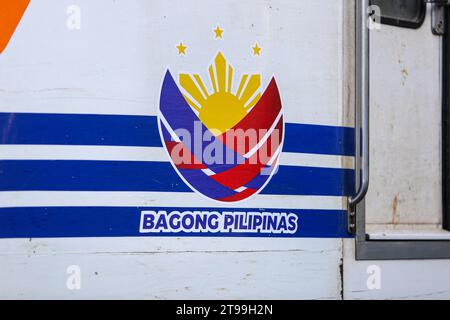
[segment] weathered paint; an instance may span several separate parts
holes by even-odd
[[[155,117],[161,79],[168,64],[178,69],[196,70],[200,61],[208,61],[217,48],[213,45],[205,51],[204,43],[211,43],[211,35],[199,21],[210,27],[225,26],[224,38],[236,34],[232,41],[222,43],[222,49],[230,51],[239,49],[236,68],[247,71],[270,65],[281,87],[286,118],[293,123],[343,128],[353,126],[354,31],[352,1],[287,0],[283,1],[225,1],[209,6],[209,1],[198,1],[187,9],[184,1],[95,1],[79,0],[83,22],[81,30],[68,32],[65,23],[68,1],[39,0],[31,3],[12,41],[0,57],[0,111],[7,113],[64,113],[74,115],[101,115]],[[94,238],[56,238],[0,239],[0,298],[81,298],[269,299],[449,298],[448,261],[392,261],[355,262],[354,243],[348,239],[201,238],[98,237]],[[382,65],[396,53],[401,58],[388,68],[376,68],[393,74],[374,76],[375,84],[385,85],[374,98],[381,104],[373,111],[376,127],[387,128],[372,133],[375,145],[391,138],[389,126],[394,118],[384,119],[386,114],[393,116],[409,111],[409,101],[420,115],[411,113],[399,128],[399,139],[411,130],[409,121],[434,128],[428,137],[412,132],[425,156],[414,161],[431,164],[437,156],[438,116],[419,107],[424,103],[436,108],[440,98],[437,91],[439,39],[429,36],[428,19],[419,31],[384,27],[373,40],[388,44],[384,50],[373,51],[373,61]],[[0,201],[4,207],[124,206],[128,207],[167,206],[180,205],[209,207],[210,203],[196,194],[142,191],[24,191],[0,192]],[[162,148],[145,140],[143,145],[120,144],[113,147],[100,143],[83,147],[61,134],[55,136],[55,143],[41,148],[25,144],[0,146],[1,157],[5,160],[39,159],[101,161],[165,161]],[[435,225],[439,223],[439,199],[426,193],[405,207],[406,199],[411,200],[414,193],[402,184],[401,195],[397,195],[384,178],[393,174],[389,166],[398,159],[381,160],[397,147],[391,144],[386,152],[373,151],[377,170],[372,192],[388,190],[374,206],[383,209],[372,211],[374,223],[399,222],[419,230],[428,226],[414,224],[432,221]],[[339,195],[273,195],[261,194],[239,206],[246,208],[304,208],[308,206],[325,210],[345,209],[346,199]],[[326,155],[288,153],[281,165],[295,165],[352,169],[352,154],[331,153]],[[164,53],[161,46],[178,44],[181,31],[185,25],[193,26],[195,33],[182,35],[190,53],[198,59],[191,60]],[[81,290],[70,290],[66,287],[67,269],[71,264],[81,267]],[[381,290],[369,290],[367,268],[373,265],[381,268]],[[436,179],[437,164],[422,167],[429,175],[424,181],[430,192],[441,187]],[[244,59],[244,52],[255,39],[261,44],[263,53],[259,60]],[[393,96],[385,78],[407,89]],[[394,100],[399,109],[382,112],[381,105]],[[415,89],[421,82],[431,84],[422,92]],[[118,131],[114,133],[118,141],[127,140]],[[405,39],[414,49],[407,49],[401,45]],[[71,145],[58,145],[62,138]],[[31,134],[26,137],[39,140],[38,135]],[[256,31],[247,35],[242,29]],[[429,199],[432,206],[423,207]]]
[[[417,299],[421,300],[426,299],[449,299],[450,295],[450,276],[448,271],[450,267],[450,260],[422,260],[400,261],[355,261],[354,241],[344,240],[344,260],[343,285],[344,299],[404,299],[406,300]],[[379,277],[379,287],[366,284],[371,281],[375,269],[377,273],[374,275]]]
[[[211,6],[209,1],[197,1],[195,5],[180,1],[78,1],[82,14],[82,29],[69,32],[66,27],[66,10],[71,1],[47,1],[31,2],[13,40],[1,57],[0,95],[0,111],[7,113],[38,113],[78,115],[98,115],[156,117],[162,76],[167,68],[184,71],[203,70],[218,49],[233,53],[234,68],[241,71],[265,70],[264,76],[276,75],[281,92],[287,122],[304,124],[309,129],[351,127],[342,116],[343,82],[343,6],[346,1],[224,1]],[[4,239],[0,241],[2,298],[294,298],[341,299],[341,239],[167,238],[121,238]],[[26,191],[22,190],[2,192],[0,196],[6,207],[29,206],[156,206],[218,206],[193,193],[154,192],[146,190],[100,191]],[[152,137],[141,144],[102,145],[102,136],[89,133],[88,138],[99,137],[94,146],[81,146],[65,124],[61,133],[46,136],[58,140],[40,148],[29,144],[37,141],[45,127],[26,137],[27,144],[2,146],[3,159],[77,160],[164,161],[160,145],[150,144]],[[341,210],[346,207],[340,194],[273,195],[261,194],[241,204],[242,208],[297,208],[302,205],[328,210]],[[317,155],[317,147],[295,154],[288,151],[282,163],[288,166],[301,165],[327,169],[352,168],[352,152],[339,152],[343,147],[323,140],[318,146],[331,146],[330,153]],[[68,291],[66,268],[71,265],[79,265],[82,273],[82,290]],[[120,141],[132,138],[133,130],[123,133],[119,130],[108,134]],[[261,56],[255,60],[248,53],[255,41],[262,47]],[[219,24],[224,30],[222,43],[214,40],[212,30]],[[179,57],[175,47],[182,40],[187,46],[186,56]],[[309,141],[325,136],[311,131]],[[317,25],[319,20],[321,27],[311,33],[311,25]],[[323,11],[339,13],[324,17]],[[186,32],[186,25],[192,27],[192,32]]]
[[[106,238],[86,239],[73,238],[69,239],[31,239],[2,240],[0,258],[2,262],[1,273],[2,288],[0,298],[56,298],[60,299],[107,298],[146,299],[151,298],[174,299],[341,299],[341,279],[339,265],[342,254],[340,240],[328,239],[251,239],[247,238],[233,239],[203,238],[199,239],[181,238]],[[66,286],[67,275],[66,270],[69,265],[78,265],[81,269],[81,290],[68,290]]]
[[[442,223],[441,140],[441,72],[442,38],[435,36],[430,32],[431,14],[429,9],[424,23],[418,30],[404,29],[385,25],[379,30],[371,31],[371,148],[371,184],[367,197],[367,221],[372,224],[390,224],[395,225],[420,224],[437,225]]]

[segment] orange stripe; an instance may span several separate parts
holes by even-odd
[[[2,53],[8,44],[14,33],[21,19],[29,4],[30,0],[0,0],[0,53]]]

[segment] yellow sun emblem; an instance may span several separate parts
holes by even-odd
[[[180,74],[179,78],[181,86],[184,90],[183,94],[186,100],[193,109],[197,112],[202,123],[216,135],[222,134],[235,125],[244,118],[248,111],[254,107],[260,98],[261,75],[257,74],[250,75],[246,74],[242,75],[239,86],[235,93],[232,92],[233,76],[233,67],[227,61],[220,51],[216,56],[213,63],[209,68],[209,72],[210,80],[214,91],[210,95],[201,78],[198,74],[191,75],[187,74]]]

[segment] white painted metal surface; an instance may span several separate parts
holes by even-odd
[[[0,112],[37,112],[83,114],[156,115],[161,78],[167,66],[180,71],[200,70],[219,48],[233,53],[233,64],[240,71],[264,70],[266,78],[275,73],[281,90],[286,116],[290,122],[339,126],[352,126],[354,119],[353,109],[354,39],[353,1],[337,0],[222,1],[211,5],[210,1],[199,0],[188,4],[184,1],[106,0],[77,0],[82,12],[82,28],[78,31],[68,31],[66,26],[67,8],[72,1],[41,0],[32,2],[14,39],[0,59]],[[389,261],[355,262],[353,240],[329,239],[215,238],[124,238],[0,239],[0,298],[89,299],[99,298],[154,299],[283,299],[450,298],[449,261]],[[368,221],[388,229],[398,225],[414,228],[423,238],[428,225],[435,228],[441,222],[440,191],[440,102],[439,79],[440,39],[431,35],[428,18],[421,30],[406,30],[384,26],[373,33],[372,60],[374,72],[372,102],[372,178],[368,201]],[[113,206],[129,207],[159,205],[207,206],[220,207],[195,194],[161,192],[12,191],[0,193],[0,202],[4,207]],[[1,145],[0,159],[54,159],[138,161],[164,161],[164,149],[151,147],[57,146]],[[346,198],[331,196],[302,196],[258,195],[238,207],[290,208],[345,209]],[[281,160],[283,164],[336,168],[353,168],[352,157],[285,153]],[[67,268],[73,264],[81,268],[81,290],[69,290]],[[374,265],[381,271],[381,288],[369,289],[367,269]],[[255,40],[262,45],[264,54],[258,59],[250,59],[246,52]],[[191,59],[176,55],[175,46],[182,38],[187,43]],[[211,39],[211,31],[218,23],[225,29],[224,38],[220,44]],[[184,33],[186,24],[194,28],[191,33]]]
[[[0,298],[46,298],[79,299],[83,298],[170,299],[339,299],[341,286],[339,268],[341,253],[341,241],[321,239],[314,240],[264,239],[179,239],[137,238],[101,239],[3,240],[0,254],[2,275]],[[68,290],[66,286],[67,277],[66,270],[69,265],[80,265],[82,278],[81,290]]]
[[[354,242],[350,240],[344,240],[344,266],[343,289],[345,299],[417,299],[421,300],[426,299],[448,299],[450,296],[450,276],[448,272],[450,265],[449,260],[420,260],[400,261],[396,260],[390,261],[354,261]]]
[[[235,69],[241,71],[264,70],[265,82],[274,73],[281,89],[285,113],[290,122],[341,126],[344,120],[342,115],[343,95],[343,4],[347,1],[222,1],[211,5],[211,1],[144,1],[81,0],[77,2],[82,11],[82,26],[80,31],[68,31],[66,25],[68,1],[42,0],[32,1],[14,38],[0,60],[0,112],[24,112],[156,115],[162,77],[168,65],[173,70],[202,72],[219,48],[225,52],[234,52],[232,58]],[[160,238],[125,238],[13,239],[0,241],[0,298],[175,298],[179,299],[216,298],[341,299],[341,280],[340,269],[342,252],[341,239]],[[0,193],[2,206],[62,206],[66,205],[101,206],[113,205],[120,206],[169,205],[218,206],[194,194],[179,194],[144,192],[71,192],[19,191]],[[110,147],[50,146],[40,148],[23,146],[1,146],[0,155],[1,159],[21,159],[34,158],[104,160],[161,160],[163,149]],[[301,204],[326,209],[342,209],[345,202],[341,197],[289,196],[258,195],[239,207],[298,208]],[[352,166],[352,158],[303,154],[291,156],[287,153],[282,161],[286,164],[300,164],[342,168]],[[81,290],[69,290],[66,285],[67,277],[66,268],[77,264],[81,269],[82,279]],[[248,52],[255,41],[260,43],[264,54],[259,59],[250,59]],[[181,39],[188,45],[189,58],[177,56],[175,47]],[[224,39],[220,43],[212,38],[212,30],[218,23],[224,30]]]

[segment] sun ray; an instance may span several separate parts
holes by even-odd
[[[215,64],[217,76],[218,87],[218,91],[221,92],[225,92],[226,90],[226,86],[225,88],[226,82],[226,62],[224,56],[219,52],[216,57],[215,60]]]
[[[218,91],[216,82],[216,78],[214,72],[214,70],[212,64],[209,68],[209,72],[211,83],[212,83],[214,92],[217,93]]]
[[[208,69],[210,80],[214,91],[210,95],[199,74],[190,75],[186,74],[180,74],[180,84],[183,90],[183,94],[187,102],[198,115],[203,124],[215,135],[219,135],[225,132],[234,126],[247,115],[247,112],[254,107],[259,100],[261,96],[260,92],[261,76],[256,74],[248,74],[242,75],[237,92],[233,95],[233,83],[234,69],[221,52],[219,52]]]
[[[195,74],[194,77],[196,81],[203,93],[206,98],[209,97],[209,94],[200,76],[201,75]]]
[[[246,74],[242,76],[239,86],[238,90],[236,94],[236,97],[240,97],[245,84],[246,84],[248,76],[247,74]]]
[[[245,107],[246,110],[248,110],[254,107],[261,97],[261,95],[259,92]]]
[[[190,75],[186,74],[180,74],[180,84],[200,106],[204,104],[206,100],[200,89],[199,89]]]
[[[230,93],[232,89],[233,75],[233,69],[231,65],[229,65],[228,68],[228,87],[227,92]]]
[[[196,102],[194,102],[191,98],[190,99],[188,95],[184,94],[183,95],[183,96],[190,106],[194,109],[199,112],[201,111],[201,107],[200,109]]]
[[[261,85],[261,79],[260,75],[251,75],[250,79],[247,84],[242,95],[239,100],[245,105],[248,101],[260,87]]]

